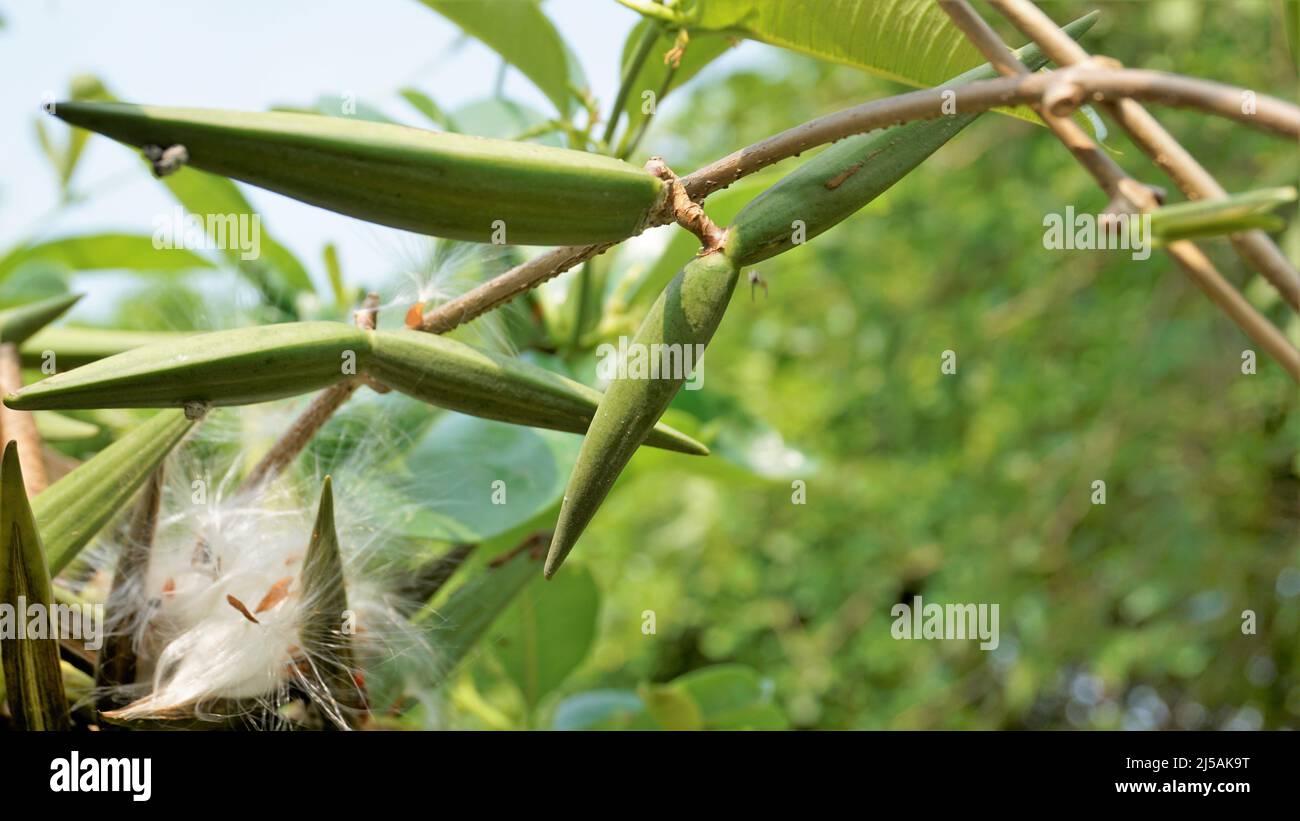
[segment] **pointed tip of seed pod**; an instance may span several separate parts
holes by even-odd
[[[18,443],[11,439],[5,446],[3,458],[0,462],[0,496],[0,507],[4,507],[6,502],[13,502],[9,497],[11,493],[21,493],[25,501],[26,497],[24,480],[18,453]]]
[[[562,515],[553,534],[544,565],[543,572],[545,580],[550,580],[556,574],[576,543],[578,534],[571,535]]]
[[[47,325],[57,319],[81,299],[85,294],[70,293],[13,307],[0,312],[0,342],[11,343],[20,345]]]
[[[21,388],[19,391],[6,394],[3,399],[3,404],[10,409],[19,410],[23,410],[24,399]]]

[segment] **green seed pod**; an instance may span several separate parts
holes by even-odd
[[[248,404],[298,395],[319,389],[358,374],[370,344],[369,333],[340,322],[300,322],[199,334],[130,350],[45,379],[7,396],[4,404],[17,410],[78,409],[140,407],[179,407],[195,401],[215,406]]]
[[[398,125],[298,113],[255,113],[103,103],[56,103],[53,113],[69,123],[138,147],[185,145],[189,165],[271,190],[324,208],[372,222],[422,233],[469,241],[535,245],[579,245],[618,241],[639,232],[659,206],[666,191],[661,181],[631,164],[588,152],[423,130]]]
[[[845,139],[825,149],[750,202],[734,219],[727,232],[725,252],[742,266],[754,264],[783,252],[826,231],[865,206],[907,174],[980,115],[975,113],[943,116],[936,120],[919,121]],[[996,70],[987,63],[943,83],[947,87],[998,77]],[[1032,71],[1046,64],[1047,59],[1035,44],[1016,51],[1018,58]],[[1094,12],[1067,25],[1064,30],[1076,39],[1090,28],[1098,15]]]
[[[51,485],[33,499],[32,506],[52,575],[57,575],[113,516],[120,512],[135,492],[195,424],[180,411],[168,410],[160,413],[141,424]]]
[[[660,373],[658,378],[621,377],[612,381],[601,401],[581,448],[568,484],[544,569],[547,578],[553,577],[629,460],[667,408],[686,379]],[[653,356],[657,345],[706,346],[719,324],[738,281],[739,266],[722,253],[713,253],[693,259],[673,280],[650,309],[632,343]]]
[[[21,344],[64,313],[81,298],[81,294],[71,294],[46,299],[0,311],[0,343]]]
[[[11,608],[23,608],[23,601],[52,612],[54,598],[39,531],[28,501],[18,457],[16,442],[10,441],[5,449],[0,474],[0,602]],[[17,729],[26,730],[70,730],[71,724],[60,664],[58,636],[34,639],[10,630],[0,641],[5,689],[11,696],[9,703]]]
[[[306,393],[364,374],[413,397],[462,413],[518,424],[579,433],[585,432],[600,402],[600,392],[520,360],[488,353],[444,337],[416,331],[370,332],[339,322],[299,322],[199,334],[133,349],[48,378],[6,396],[5,405],[17,410],[32,410],[143,407],[182,407],[195,402],[215,406],[252,404]],[[707,454],[707,447],[666,426],[659,426],[647,440],[649,445],[699,455]]]
[[[471,415],[512,423],[578,433],[586,432],[602,398],[599,391],[523,361],[486,352],[438,335],[409,330],[376,333],[366,373],[396,390],[435,405]],[[709,453],[703,445],[666,425],[657,425],[646,439],[647,445],[697,455]]]

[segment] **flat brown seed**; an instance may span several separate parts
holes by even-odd
[[[251,622],[255,624],[261,624],[241,601],[232,595],[227,594],[226,598],[227,602]]]

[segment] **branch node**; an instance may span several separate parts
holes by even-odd
[[[665,221],[674,221],[698,237],[705,253],[713,252],[722,247],[726,233],[724,229],[718,227],[708,216],[699,203],[691,199],[679,177],[668,167],[662,157],[651,157],[645,166],[646,171],[659,178],[667,184],[669,191],[664,203],[662,215]]]

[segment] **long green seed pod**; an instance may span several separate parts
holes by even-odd
[[[661,372],[658,378],[635,378],[627,375],[614,379],[606,391],[582,445],[566,489],[544,570],[547,579],[553,576],[570,551],[629,460],[672,401],[688,375]],[[704,347],[711,340],[738,282],[739,266],[724,254],[714,252],[694,259],[683,268],[652,306],[631,343],[652,356],[664,350],[663,345]]]
[[[23,612],[29,604],[53,613],[54,597],[40,537],[25,490],[15,442],[10,441],[4,452],[0,476],[0,603]],[[30,730],[69,730],[71,723],[60,664],[58,636],[52,635],[37,639],[11,633],[0,642],[3,647],[3,675],[13,717],[18,728]]]
[[[11,343],[20,345],[65,312],[81,298],[81,294],[70,294],[50,298],[0,311],[0,343]]]
[[[500,421],[578,433],[585,432],[600,402],[600,392],[523,361],[482,351],[445,337],[414,331],[370,332],[339,322],[300,322],[199,334],[130,350],[51,377],[6,396],[5,405],[18,410],[33,410],[144,407],[182,407],[195,403],[216,406],[251,404],[302,394],[366,374],[404,393],[451,410]],[[702,444],[666,426],[658,426],[646,443],[653,446],[699,455],[709,452]]]
[[[101,103],[66,102],[54,105],[54,114],[69,123],[138,147],[185,145],[189,165],[271,190],[327,209],[383,225],[460,240],[539,245],[579,245],[617,241],[637,233],[661,204],[665,189],[661,181],[631,164],[587,152],[417,129],[398,125],[298,113],[258,113]]]
[[[751,265],[781,253],[824,232],[861,209],[912,170],[980,115],[956,113],[841,140],[806,162],[749,203],[734,219],[727,232],[726,253],[741,265]],[[997,77],[996,70],[987,63],[949,80],[942,88]],[[1016,51],[1020,60],[1032,71],[1046,64],[1047,59],[1035,44]],[[1064,30],[1076,39],[1095,23],[1096,11],[1067,25]]]
[[[366,372],[387,386],[434,405],[473,415],[512,423],[578,433],[586,432],[602,400],[601,392],[521,360],[486,352],[440,336],[411,330],[376,333]],[[709,451],[697,441],[665,425],[657,425],[646,439],[647,445],[695,455],[705,455]]]
[[[5,398],[5,404],[17,410],[178,407],[194,402],[216,406],[249,404],[298,395],[326,387],[358,373],[371,341],[368,333],[346,323],[321,321],[272,325],[200,334],[137,348],[53,376],[23,388]]]

